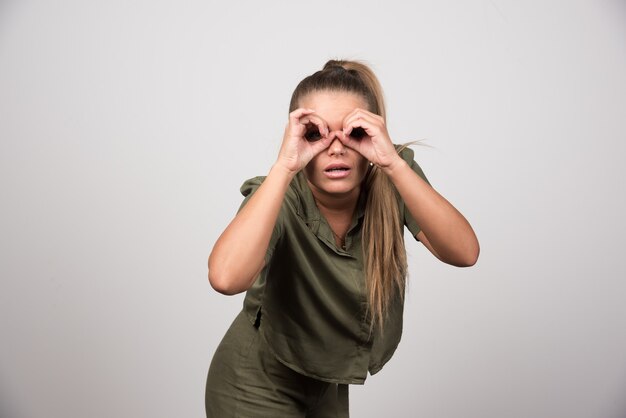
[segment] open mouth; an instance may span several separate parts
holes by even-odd
[[[327,167],[324,171],[324,173],[328,178],[333,179],[339,179],[347,177],[351,171],[350,167],[344,164],[332,164]]]

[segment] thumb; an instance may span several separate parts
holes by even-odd
[[[337,136],[344,146],[348,147],[358,152],[360,152],[361,141],[353,138],[349,135],[344,134],[343,132],[338,132]]]
[[[333,140],[332,135],[327,135],[329,136],[324,136],[319,140],[315,142],[311,143],[311,149],[314,155],[314,156],[318,154],[324,150],[325,149],[329,147]]]

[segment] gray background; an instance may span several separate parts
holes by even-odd
[[[248,177],[266,174],[277,153],[286,119],[289,96],[298,81],[333,57],[365,59],[376,69],[388,97],[390,135],[395,143],[424,138],[434,148],[416,147],[416,158],[435,187],[468,217],[480,238],[482,253],[477,266],[462,270],[439,263],[420,245],[409,245],[411,283],[407,302],[404,338],[396,355],[380,374],[351,389],[351,412],[353,417],[518,418],[617,418],[626,416],[625,191],[623,161],[626,154],[626,4],[622,1],[543,1],[335,2],[79,1],[5,1],[0,2],[0,416],[13,418],[74,417],[202,417],[205,376],[213,351],[241,305],[242,296],[224,297],[212,291],[206,279],[206,256],[240,203],[239,186]]]

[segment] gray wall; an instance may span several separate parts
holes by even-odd
[[[205,375],[213,352],[243,299],[213,293],[206,279],[206,259],[212,244],[242,201],[237,189],[246,178],[266,174],[276,156],[286,118],[289,95],[297,82],[332,57],[363,58],[374,66],[388,95],[390,134],[396,143],[425,137],[432,148],[416,148],[416,157],[435,187],[470,219],[483,249],[477,266],[461,270],[438,262],[419,244],[409,246],[411,280],[403,340],[395,357],[380,374],[351,389],[351,410],[354,417],[518,418],[614,418],[626,416],[625,192],[626,120],[626,6],[623,1],[556,1],[335,2],[79,1],[4,0],[0,4],[0,416],[16,418],[202,417]]]

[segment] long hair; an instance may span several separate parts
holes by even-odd
[[[396,189],[390,179],[377,166],[372,166],[361,185],[367,197],[362,234],[364,269],[368,298],[368,311],[371,322],[370,332],[376,323],[382,329],[389,307],[396,297],[404,298],[407,269],[406,253],[403,234],[403,221],[399,215]],[[386,120],[385,104],[381,85],[372,70],[365,64],[357,61],[331,60],[324,65],[323,69],[303,79],[293,92],[290,104],[290,112],[298,108],[300,100],[312,92],[325,91],[342,91],[359,94],[364,98],[370,111],[381,116]]]

